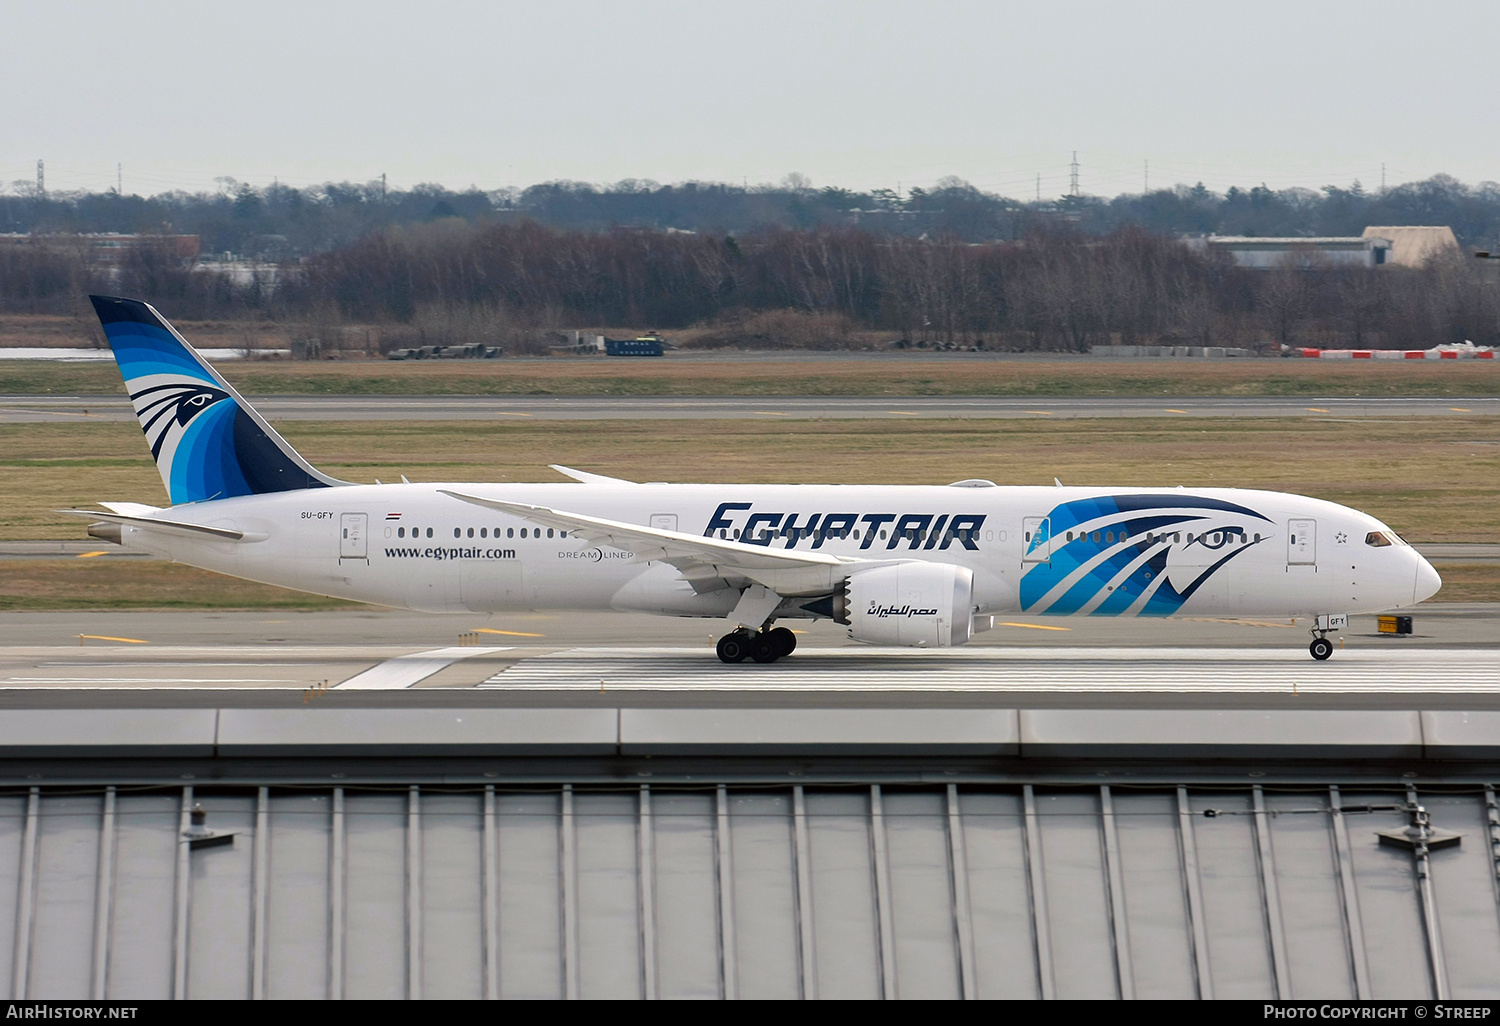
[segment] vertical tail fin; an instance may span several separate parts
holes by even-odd
[[[191,347],[152,306],[138,301],[100,296],[91,296],[172,504],[344,484],[315,470],[212,368]]]

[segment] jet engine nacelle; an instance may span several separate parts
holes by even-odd
[[[925,647],[946,647],[964,644],[971,636],[973,605],[973,572],[965,567],[943,563],[912,562],[858,571],[848,579],[845,610],[851,639],[870,644]]]

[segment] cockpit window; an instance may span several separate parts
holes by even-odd
[[[1384,532],[1378,531],[1368,532],[1365,539],[1365,543],[1372,547],[1383,547],[1392,546],[1393,542]]]

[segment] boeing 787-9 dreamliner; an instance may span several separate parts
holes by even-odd
[[[106,511],[68,510],[91,518],[90,535],[226,575],[338,598],[424,611],[617,610],[728,621],[716,653],[724,662],[772,662],[793,652],[796,634],[777,622],[826,619],[847,627],[850,638],[875,645],[944,647],[964,644],[1001,614],[1066,617],[1299,617],[1311,620],[1311,655],[1321,661],[1333,653],[1327,634],[1347,624],[1347,615],[1406,608],[1434,595],[1442,583],[1432,566],[1383,522],[1352,508],[1296,494],[1244,489],[1021,487],[974,479],[932,486],[637,483],[556,466],[572,482],[355,484],[334,479],[311,466],[150,305],[136,300],[91,296],[169,496],[169,507],[104,501]]]

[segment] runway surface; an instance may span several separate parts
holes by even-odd
[[[200,610],[14,611],[0,613],[0,649],[34,646],[139,651],[158,646],[240,647],[267,652],[287,646],[315,646],[362,651],[369,647],[422,650],[456,646],[508,646],[519,649],[700,647],[706,655],[726,628],[724,620],[675,618],[616,612],[439,615],[366,607],[324,611],[204,611]],[[995,629],[976,635],[963,651],[997,647],[1050,648],[1065,647],[1271,648],[1306,653],[1309,623],[1280,620],[1215,618],[1125,619],[1102,617],[1036,617],[1000,615]],[[1351,629],[1336,635],[1346,647],[1405,648],[1500,648],[1500,603],[1429,603],[1412,609],[1414,634],[1403,638],[1377,634],[1375,616],[1351,616]],[[799,648],[866,648],[848,640],[845,629],[826,621],[789,623],[798,632]]]
[[[1415,636],[1399,639],[1375,634],[1373,617],[1357,617],[1330,661],[1318,664],[1306,654],[1306,627],[1272,621],[1186,620],[1159,623],[1020,620],[1003,624],[960,650],[875,649],[849,642],[842,630],[823,623],[801,634],[797,653],[772,665],[719,663],[711,647],[718,621],[679,621],[625,614],[573,617],[539,614],[502,618],[426,616],[393,612],[303,614],[285,617],[224,613],[9,613],[0,615],[0,707],[34,704],[152,701],[148,696],[226,695],[257,703],[365,701],[380,693],[416,691],[485,704],[591,704],[603,693],[613,704],[738,704],[846,702],[1039,704],[1103,700],[1156,707],[1247,700],[1289,708],[1329,700],[1373,709],[1421,699],[1469,708],[1500,708],[1500,606],[1454,606],[1417,609]]]
[[[901,649],[814,649],[767,666],[748,667],[711,662],[691,649],[570,649],[521,660],[483,681],[480,686],[510,690],[730,692],[755,691],[1057,693],[1288,693],[1292,692],[1356,694],[1500,694],[1500,650],[1347,651],[1340,660],[1317,665],[1303,653],[1255,649],[1153,648],[1059,648],[1053,650],[1004,648],[923,652]]]
[[[1453,399],[1429,398],[1262,398],[1230,397],[1170,398],[861,397],[562,397],[506,396],[448,397],[270,397],[251,397],[255,407],[271,420],[381,421],[500,421],[519,418],[573,421],[628,419],[953,419],[1047,419],[1178,417],[1277,417],[1384,418],[1412,416],[1500,415],[1500,397]],[[82,420],[134,421],[135,415],[123,393],[117,397],[0,396],[0,423],[76,422]]]
[[[396,647],[353,649],[330,646],[297,646],[268,651],[264,648],[179,646],[125,653],[36,647],[0,649],[0,706],[90,707],[101,694],[134,704],[147,695],[169,697],[176,705],[192,695],[222,704],[234,692],[256,705],[317,704],[320,709],[359,704],[371,693],[410,692],[418,702],[467,696],[480,705],[681,705],[724,706],[852,704],[1049,706],[1085,702],[1166,708],[1234,702],[1289,708],[1337,703],[1351,708],[1385,708],[1410,704],[1500,710],[1500,649],[1405,649],[1370,647],[1340,652],[1323,664],[1296,650],[1179,648],[989,648],[938,652],[853,648],[803,650],[772,665],[724,665],[702,647],[523,649],[502,646],[404,651]]]

